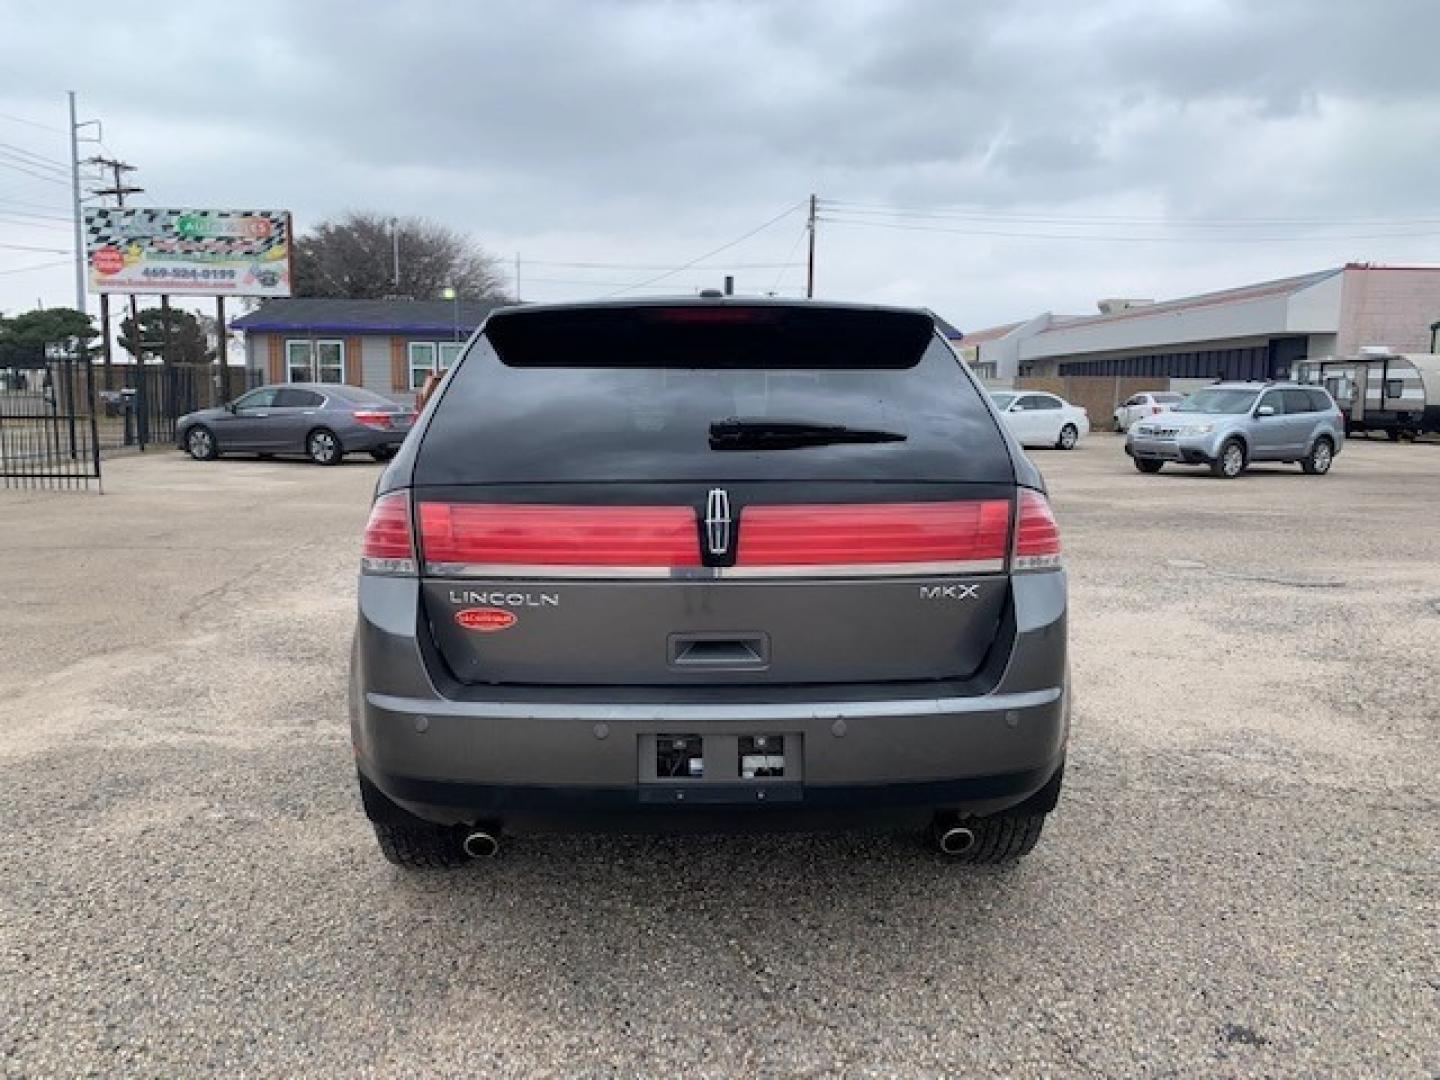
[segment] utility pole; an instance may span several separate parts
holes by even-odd
[[[517,304],[521,302],[521,255],[517,252],[515,256],[515,300]]]
[[[817,197],[813,192],[809,199],[809,210],[807,227],[808,231],[808,252],[806,294],[806,298],[813,298],[814,294],[815,251],[817,216]]]
[[[135,294],[131,292],[128,297],[132,327],[133,350],[135,363],[136,414],[136,434],[140,449],[144,450],[149,439],[148,411],[148,397],[144,364],[144,352],[140,341],[141,329],[138,316],[138,306]],[[143,192],[143,188],[124,182],[125,174],[135,171],[135,167],[119,160],[100,156],[94,156],[86,160],[86,164],[93,164],[110,171],[113,183],[107,188],[98,188],[93,191],[93,195],[115,197],[118,207],[124,208],[126,196]],[[109,329],[108,324],[103,330],[108,339]]]
[[[135,171],[136,167],[119,160],[98,156],[86,159],[86,164],[94,164],[110,171],[112,175],[112,186],[107,188],[96,188],[92,194],[99,196],[114,196],[117,200],[117,206],[124,208],[126,195],[142,193],[144,188],[126,184],[123,175]]]

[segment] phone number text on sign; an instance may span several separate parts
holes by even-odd
[[[236,269],[196,267],[167,267],[147,266],[142,269],[142,276],[147,279],[219,281],[236,279],[237,275]]]

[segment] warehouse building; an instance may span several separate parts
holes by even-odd
[[[1105,377],[1127,381],[1142,379],[1159,386],[1168,382],[1290,377],[1303,362],[1323,357],[1351,355],[1366,346],[1385,346],[1397,352],[1423,352],[1431,349],[1432,327],[1440,313],[1440,267],[1349,265],[1175,300],[1111,299],[1099,301],[1097,315],[1059,320],[1046,313],[1024,322],[967,333],[963,344],[976,350],[971,362],[977,372],[1000,381]]]

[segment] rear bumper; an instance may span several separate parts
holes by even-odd
[[[341,437],[345,452],[360,452],[383,449],[398,448],[408,433],[408,429],[403,431],[397,430],[359,428],[349,428]]]
[[[640,787],[503,785],[424,780],[378,773],[362,763],[363,776],[401,809],[424,820],[447,824],[499,823],[511,831],[601,832],[618,830],[650,833],[764,831],[924,824],[939,811],[980,814],[1003,811],[1039,793],[1063,765],[1063,757],[1050,765],[1019,772],[955,780],[890,784],[806,784],[778,799],[782,785],[775,781],[766,785],[766,802],[738,789],[705,802],[655,801]]]
[[[366,700],[369,744],[359,751],[359,769],[391,800],[422,819],[446,823],[489,821],[532,825],[581,824],[594,815],[613,815],[664,829],[678,815],[692,820],[737,815],[775,827],[847,816],[872,817],[889,811],[927,816],[938,809],[987,814],[1019,803],[1043,787],[1063,760],[1069,702],[1062,687],[1044,691],[961,699],[729,705],[517,706],[425,702],[370,694]],[[708,771],[730,771],[729,779],[644,779],[656,735],[698,735],[704,742]],[[741,738],[758,734],[784,738],[787,777],[745,781],[723,756]]]
[[[1005,631],[985,669],[971,686],[861,687],[806,696],[799,688],[732,688],[728,695],[689,687],[618,700],[614,689],[522,691],[513,687],[442,694],[436,689],[418,633],[415,581],[363,577],[350,694],[352,735],[358,768],[389,800],[416,817],[442,824],[497,822],[509,828],[566,828],[583,831],[605,819],[648,831],[726,824],[766,829],[925,817],[939,810],[987,815],[1017,805],[1044,787],[1064,760],[1071,702],[1066,674],[1064,573],[1020,575],[1013,579]],[[682,735],[703,739],[704,779],[660,778],[655,767],[656,737]],[[736,763],[739,740],[762,735],[784,738],[784,777],[744,780]]]

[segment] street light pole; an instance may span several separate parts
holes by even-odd
[[[442,297],[452,301],[453,307],[453,340],[458,343],[460,341],[459,322],[459,298],[458,289],[452,287],[448,287],[442,291]]]
[[[86,314],[86,265],[83,241],[79,150],[79,143],[75,91],[68,91],[73,225],[75,292],[75,309]]]
[[[392,230],[393,262],[393,286],[396,292],[399,293],[400,278],[399,220],[397,217],[392,217],[390,223]]]

